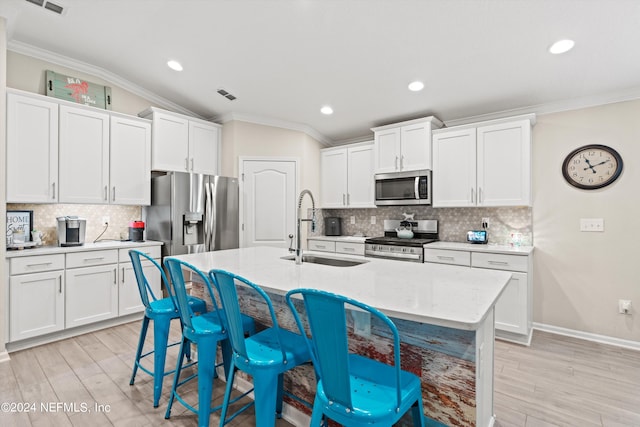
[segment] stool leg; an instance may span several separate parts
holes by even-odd
[[[414,427],[425,427],[423,411],[422,397],[420,396],[411,408]]]
[[[149,318],[145,315],[142,322],[141,328],[138,345],[135,358],[132,375],[130,379],[130,385],[134,384],[136,374],[138,369],[143,348],[146,337],[149,322]]]
[[[278,373],[271,371],[257,372],[253,375],[254,387],[255,409],[256,427],[275,427],[277,395],[274,391],[278,385]]]
[[[282,373],[278,375],[277,395],[276,406],[276,417],[278,418],[282,418],[283,396],[283,373]]]
[[[183,336],[180,347],[180,351],[177,360],[176,368],[174,374],[174,378],[168,404],[167,409],[165,413],[165,419],[169,419],[173,402],[176,394],[177,385],[178,385],[181,373],[185,351],[184,347],[190,343],[188,339]]]
[[[163,316],[159,316],[154,319],[154,371],[154,407],[158,407],[161,394],[165,370],[165,366],[168,338],[171,318]]]
[[[217,346],[217,340],[209,337],[199,339],[198,346],[198,399],[199,403],[198,412],[198,425],[201,427],[208,427],[211,410],[211,401],[214,377],[216,352]]]
[[[323,415],[322,409],[322,405],[319,401],[318,399],[314,399],[314,403],[310,423],[310,427],[319,427],[323,424],[321,424]]]
[[[220,427],[224,426],[226,423],[226,416],[227,414],[229,401],[231,397],[231,393],[233,386],[233,382],[235,375],[235,364],[233,358],[230,361],[229,373],[226,377],[226,385],[225,392],[222,409],[220,417]]]

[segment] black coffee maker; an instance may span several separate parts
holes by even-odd
[[[325,217],[325,236],[342,236],[341,223],[341,217]]]

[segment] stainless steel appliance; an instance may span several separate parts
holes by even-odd
[[[183,254],[235,248],[239,248],[239,191],[237,178],[177,172],[171,172],[152,177],[151,205],[143,208],[143,217],[146,227],[146,238],[150,240],[163,241],[162,256]]]
[[[384,236],[365,239],[365,257],[371,257],[402,260],[402,261],[423,262],[423,245],[434,242],[438,240],[438,224],[437,220],[384,220]],[[402,238],[398,237],[398,231],[402,226],[402,230],[410,228],[413,234],[412,238]]]
[[[419,171],[398,172],[379,174],[375,174],[375,204],[383,206],[388,205],[430,205],[431,201],[432,175],[431,170],[417,170]]]
[[[58,245],[63,247],[72,246],[79,246],[83,245],[85,241],[86,223],[86,219],[75,216],[66,216],[62,217],[57,217],[57,229]]]

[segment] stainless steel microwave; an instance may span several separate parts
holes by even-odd
[[[419,171],[398,172],[379,174],[375,174],[375,204],[380,206],[397,205],[431,205],[431,170],[417,170]]]

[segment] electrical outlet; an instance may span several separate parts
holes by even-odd
[[[604,222],[603,218],[580,218],[580,231],[585,232],[604,232]]]
[[[482,217],[482,224],[483,228],[489,228],[490,219],[488,217],[484,217],[483,219]]]
[[[110,219],[109,216],[103,216],[102,219],[102,225],[108,225],[110,223]]]
[[[626,300],[620,299],[618,302],[619,309],[619,313],[622,314],[631,314],[631,307],[632,305],[631,300]]]
[[[355,216],[350,216],[350,224],[354,224],[356,223],[355,218]]]
[[[375,225],[376,223],[376,216],[371,216],[370,219],[370,223],[371,225]]]

